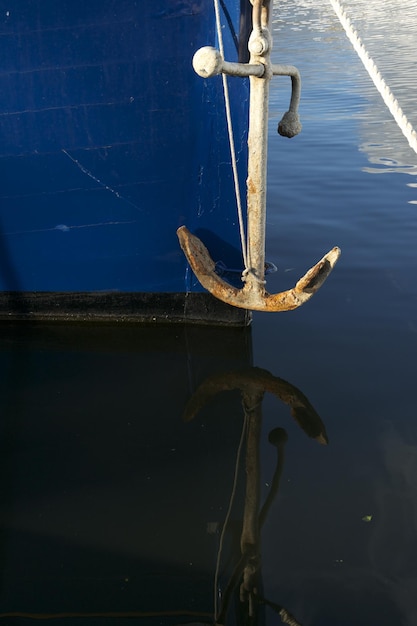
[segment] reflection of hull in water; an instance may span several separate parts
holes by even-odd
[[[153,617],[168,619],[168,623],[181,623],[185,615],[212,620],[215,612],[220,623],[235,624],[234,594],[241,598],[236,604],[239,624],[253,611],[260,617],[264,607],[290,619],[291,615],[272,598],[262,597],[260,535],[268,512],[280,485],[287,434],[280,426],[268,434],[269,444],[277,449],[276,466],[265,501],[261,501],[260,478],[261,460],[262,400],[267,391],[288,406],[292,415],[305,434],[326,445],[326,428],[312,405],[299,389],[265,370],[251,366],[250,331],[246,329],[147,327],[7,327],[2,330],[1,364],[5,365],[1,384],[2,410],[1,469],[1,559],[0,617],[12,618],[64,616]],[[215,607],[214,587],[223,590]]]
[[[4,347],[1,356],[7,374],[2,377],[1,507],[2,511],[0,613],[30,613],[34,614],[166,611],[212,611],[213,575],[218,537],[211,531],[224,519],[233,473],[234,456],[243,419],[239,397],[229,393],[196,420],[186,424],[181,416],[195,386],[212,373],[250,364],[250,337],[247,330],[164,328],[120,328],[10,327],[2,331]]]

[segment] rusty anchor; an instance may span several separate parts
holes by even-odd
[[[248,46],[250,54],[249,63],[231,63],[224,60],[220,52],[211,47],[204,47],[197,51],[193,59],[193,67],[200,76],[207,78],[220,74],[250,78],[250,108],[248,142],[247,213],[247,243],[245,269],[242,275],[244,286],[238,289],[222,279],[215,271],[215,264],[204,244],[183,225],[177,231],[180,245],[194,273],[203,287],[220,300],[237,307],[262,311],[287,311],[298,307],[311,298],[321,286],[332,270],[340,255],[340,248],[334,247],[299,280],[293,288],[276,294],[269,294],[265,288],[265,248],[267,136],[269,84],[273,75],[291,76],[292,92],[289,109],[284,115],[278,127],[279,134],[290,138],[299,133],[301,129],[298,113],[301,80],[298,70],[294,66],[271,64],[270,59],[272,40],[269,30],[270,12],[270,0],[251,0],[253,7],[253,27]]]

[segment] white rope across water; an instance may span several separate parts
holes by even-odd
[[[329,0],[345,31],[347,36],[380,94],[383,100],[410,146],[417,155],[417,134],[412,125],[408,120],[390,89],[382,77],[376,65],[367,52],[358,34],[354,28],[338,0]]]

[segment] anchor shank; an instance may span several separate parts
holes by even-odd
[[[266,71],[261,78],[254,76],[250,77],[250,114],[248,144],[249,151],[248,164],[247,193],[247,246],[248,262],[250,271],[247,277],[247,283],[263,283],[265,274],[265,237],[266,215],[266,193],[267,179],[266,174],[268,130],[267,122],[268,118],[269,72]]]
[[[251,287],[260,294],[264,293],[265,260],[266,193],[267,183],[267,155],[268,133],[269,85],[272,76],[272,66],[270,60],[270,54],[272,46],[272,39],[269,32],[269,23],[270,19],[269,2],[263,4],[261,0],[254,0],[253,19],[254,29],[249,40],[250,64],[262,65],[264,69],[262,76],[250,76],[250,105],[248,139],[247,215],[247,252],[249,271],[246,280],[246,286]]]
[[[241,538],[241,548],[242,554],[249,552],[250,556],[257,554],[259,550],[259,514],[260,492],[260,439],[262,420],[262,402],[265,390],[259,389],[254,384],[252,389],[245,390],[243,394],[243,404],[247,426],[246,459],[246,482],[245,507]]]
[[[259,514],[260,490],[260,440],[262,417],[262,410],[261,405],[264,394],[263,390],[254,385],[251,389],[245,390],[243,394],[243,404],[245,413],[247,438],[246,445],[246,483],[245,504],[241,540],[241,551],[246,561],[243,573],[243,577],[240,589],[240,598],[242,602],[250,601],[253,594],[257,592],[260,567],[260,549]]]

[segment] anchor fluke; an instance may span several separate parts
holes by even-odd
[[[295,289],[301,292],[310,293],[313,295],[322,285],[332,270],[340,256],[341,252],[340,248],[334,247],[313,267],[297,282]]]
[[[183,225],[177,231],[178,238],[182,249],[194,273],[204,288],[217,298],[233,306],[252,310],[276,312],[293,310],[308,301],[320,288],[332,270],[340,255],[340,250],[337,246],[331,250],[300,279],[292,289],[275,294],[269,294],[266,290],[262,281],[255,280],[250,272],[243,287],[239,289],[224,281],[215,271],[215,264],[204,244]]]
[[[239,300],[241,290],[234,287],[222,279],[215,271],[215,264],[210,255],[207,249],[200,239],[191,233],[185,226],[181,226],[177,231],[179,242],[184,253],[191,268],[201,284],[205,289],[224,302],[228,302],[242,308],[248,308],[239,304],[234,303]]]

